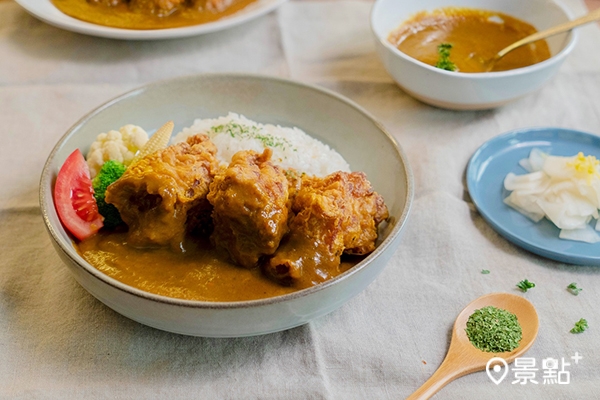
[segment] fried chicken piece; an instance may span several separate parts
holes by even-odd
[[[190,2],[189,0],[130,0],[129,3],[131,9],[136,10],[143,10],[151,13],[156,15],[160,17],[165,17],[180,9],[184,8],[188,6]]]
[[[261,257],[273,254],[287,230],[288,210],[288,182],[282,169],[270,162],[272,151],[266,148],[262,154],[252,151],[239,151],[233,156],[230,164],[224,171],[216,175],[210,186],[210,192],[207,197],[213,208],[212,216],[215,230],[211,236],[211,241],[218,249],[226,251],[234,262],[248,269],[257,266]]]
[[[200,7],[215,12],[221,12],[233,4],[234,0],[196,0],[195,4],[200,4]]]
[[[127,4],[132,11],[139,11],[160,17],[167,17],[176,12],[181,10],[194,8],[200,11],[205,10],[216,12],[221,12],[233,4],[234,0],[87,0],[88,3],[95,4],[107,7],[113,7],[122,4]]]
[[[210,215],[210,205],[206,199],[213,176],[218,167],[218,162],[215,156],[217,151],[215,145],[204,135],[191,136],[187,141],[173,145],[149,155],[129,167],[122,177],[108,187],[105,198],[107,202],[113,204],[119,211],[122,219],[128,226],[128,242],[137,247],[170,245],[174,249],[183,250],[183,239],[188,231],[197,227],[198,221],[207,220],[201,215]]]
[[[295,194],[292,203],[293,216],[290,223],[290,233],[284,239],[272,258],[267,261],[264,267],[266,274],[283,284],[294,285],[301,288],[315,285],[337,275],[342,253],[365,255],[374,250],[378,226],[389,214],[382,197],[374,191],[364,173],[358,172],[349,173],[337,172],[323,178],[303,176],[300,187]]]
[[[284,171],[285,174],[288,181],[289,199],[292,200],[301,187],[302,179],[306,174],[305,173],[301,173],[295,169],[289,168]]]
[[[347,175],[349,187],[353,200],[349,204],[352,208],[352,212],[344,228],[344,254],[363,255],[371,253],[375,248],[375,242],[378,236],[378,228],[379,224],[388,218],[389,214],[382,196],[375,192],[364,173],[351,173]]]
[[[112,7],[116,6],[122,3],[127,3],[128,0],[87,0],[88,3],[102,5],[100,6]]]

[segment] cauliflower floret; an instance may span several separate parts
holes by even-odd
[[[112,160],[117,161],[126,166],[128,166],[136,154],[145,144],[148,140],[148,135],[146,131],[138,126],[129,124],[120,128],[118,131],[112,130],[107,133],[100,133],[91,145],[86,157],[90,172],[91,178],[94,178],[106,161]]]

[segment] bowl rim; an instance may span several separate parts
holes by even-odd
[[[574,48],[578,40],[578,34],[577,29],[573,29],[567,33],[568,37],[568,42],[558,53],[541,62],[524,67],[503,71],[481,72],[473,72],[447,71],[430,65],[409,56],[387,41],[387,37],[382,37],[377,31],[375,19],[375,13],[382,3],[390,0],[375,0],[371,9],[369,18],[371,31],[380,44],[397,57],[423,68],[434,73],[445,75],[457,79],[465,79],[482,80],[500,78],[507,78],[512,76],[533,73],[551,66],[562,61]],[[572,20],[574,16],[573,12],[568,8],[559,0],[549,0],[555,5],[564,13],[568,20]],[[440,6],[438,8],[451,7],[449,6]],[[404,22],[399,21],[397,27]],[[467,8],[477,8],[475,7],[464,7]]]
[[[145,84],[114,97],[88,112],[67,130],[61,137],[53,148],[44,164],[39,185],[39,202],[45,226],[51,238],[68,258],[81,270],[113,288],[130,295],[155,302],[189,308],[212,309],[234,309],[260,307],[302,298],[326,289],[356,274],[367,267],[392,244],[403,228],[411,211],[414,194],[414,178],[405,152],[392,135],[367,110],[344,96],[324,87],[285,78],[249,73],[212,73],[208,72],[163,79]],[[275,82],[319,92],[353,108],[364,116],[379,129],[392,146],[404,167],[404,178],[407,183],[404,209],[386,238],[378,245],[376,249],[356,265],[339,275],[318,285],[286,294],[262,299],[225,302],[220,301],[190,300],[169,297],[144,291],[121,282],[101,272],[86,261],[76,251],[72,242],[66,243],[56,230],[64,227],[54,227],[50,221],[49,212],[56,213],[52,191],[53,172],[51,166],[57,153],[78,128],[97,114],[123,100],[140,94],[155,87],[188,80],[219,79],[228,79],[233,78]]]

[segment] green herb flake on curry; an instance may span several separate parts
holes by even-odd
[[[456,65],[450,59],[450,51],[453,46],[449,43],[441,43],[438,47],[438,51],[439,57],[438,61],[435,66],[438,68],[450,71],[456,71],[457,69]]]

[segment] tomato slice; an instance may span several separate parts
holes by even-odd
[[[56,181],[54,191],[54,196],[55,206],[59,217],[65,228],[79,240],[84,240],[98,231],[103,225],[103,217],[99,214],[97,204],[93,194],[93,190],[88,166],[80,150],[76,149],[66,160],[59,172]]]

